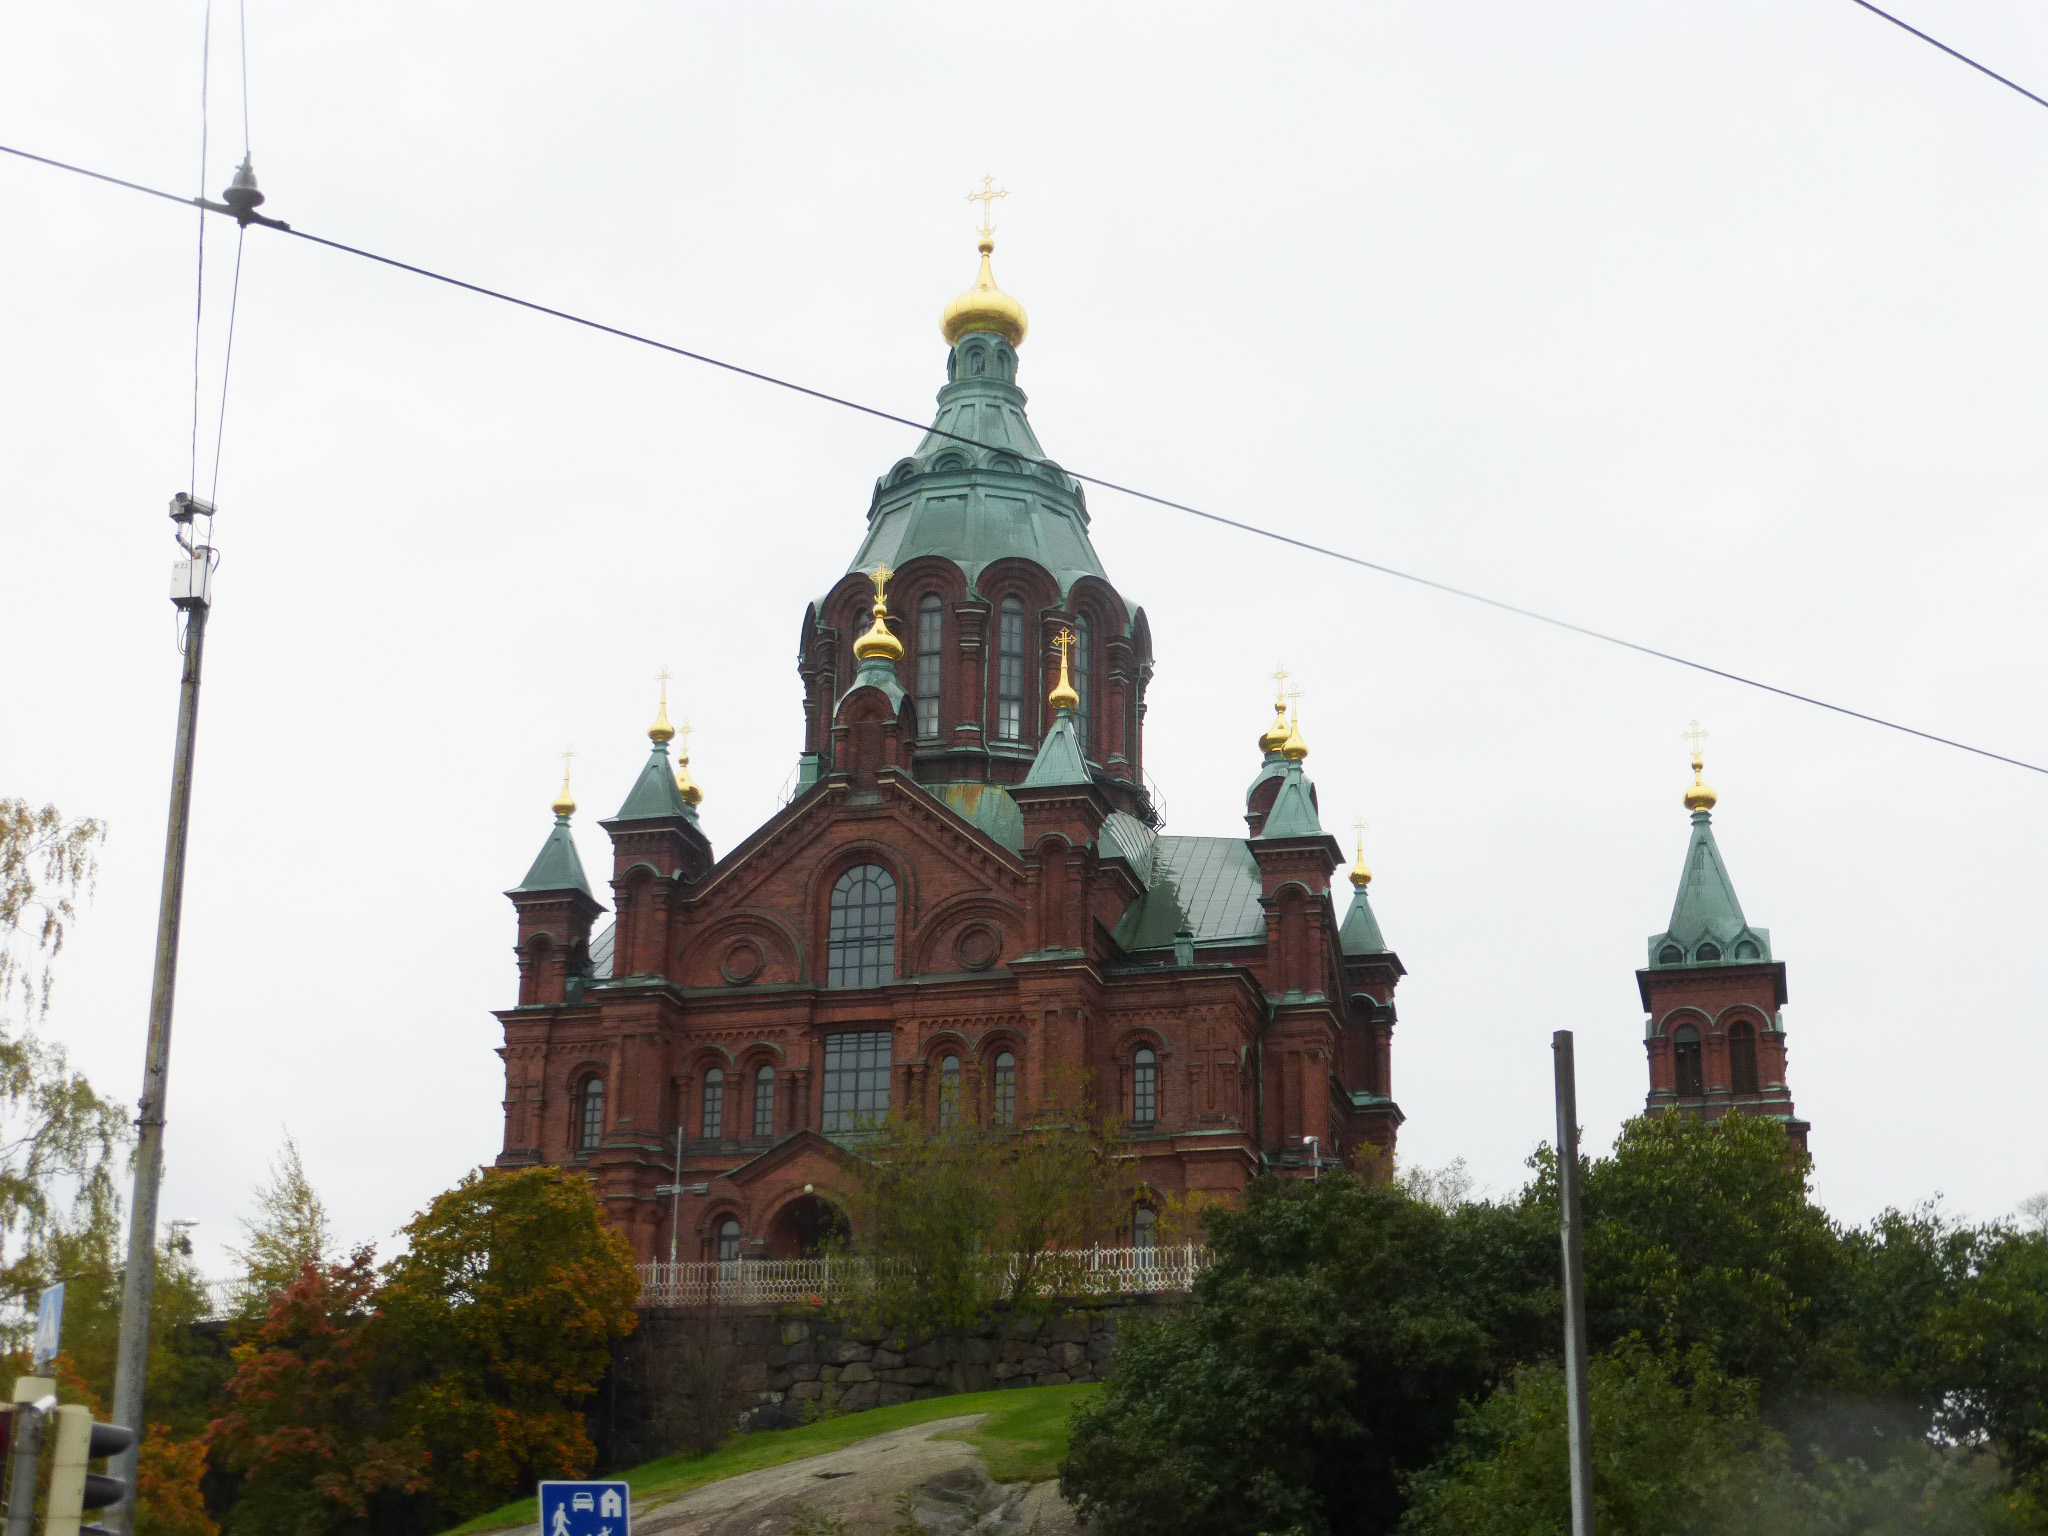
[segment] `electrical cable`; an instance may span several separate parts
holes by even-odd
[[[1851,0],[1856,4],[2041,106],[2048,107],[2048,100],[1999,73],[1866,0]]]
[[[1809,706],[2046,776],[2045,766],[1802,693],[1447,583],[1060,465],[1053,460],[1018,456],[1025,462],[1055,470],[1081,482],[1430,589]],[[318,245],[841,407],[935,437],[982,449],[990,445],[918,420],[544,304],[299,229],[279,221],[252,214],[247,220]],[[189,199],[1,144],[0,152],[170,201],[195,204],[214,212],[233,213],[220,205]]]
[[[219,415],[217,423],[215,456],[208,500],[210,504],[217,504],[220,466],[236,321],[238,310],[239,283],[246,226],[238,230],[236,256],[224,353]]]
[[[205,269],[205,242],[207,212],[202,206],[199,217],[193,363],[190,457],[187,486],[196,488],[196,476],[200,399],[200,381]],[[210,24],[211,0],[207,1],[203,26],[201,99],[201,148],[198,180],[200,196],[204,197],[208,146],[208,93],[210,74]]]

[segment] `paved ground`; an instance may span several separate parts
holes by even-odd
[[[1056,1483],[994,1484],[973,1447],[962,1441],[933,1439],[937,1435],[974,1426],[984,1416],[971,1414],[885,1433],[822,1455],[740,1475],[694,1489],[649,1510],[634,1510],[634,1536],[788,1536],[800,1502],[816,1515],[843,1518],[847,1536],[895,1536],[905,1530],[898,1502],[907,1490],[913,1495],[917,1527],[928,1536],[1075,1536],[1085,1529],[1058,1495]],[[507,1536],[540,1536],[537,1527],[523,1527]]]

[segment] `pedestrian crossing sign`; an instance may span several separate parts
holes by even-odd
[[[540,1536],[630,1536],[630,1490],[624,1481],[544,1481],[539,1484]]]

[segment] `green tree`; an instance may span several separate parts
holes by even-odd
[[[390,1358],[404,1368],[396,1420],[431,1456],[432,1493],[442,1513],[454,1521],[503,1502],[545,1477],[575,1477],[587,1472],[595,1455],[579,1409],[595,1392],[609,1365],[611,1345],[634,1328],[638,1281],[630,1245],[605,1225],[591,1181],[577,1172],[544,1166],[521,1170],[475,1172],[436,1199],[405,1228],[410,1250],[387,1265],[380,1300]]]
[[[1975,1272],[1939,1322],[1956,1389],[1944,1401],[1943,1426],[1956,1437],[1988,1439],[2025,1487],[2041,1502],[2048,1505],[2048,1233],[1992,1229]]]
[[[226,1526],[236,1536],[380,1536],[422,1528],[420,1498],[429,1487],[427,1452],[394,1426],[375,1303],[377,1279],[372,1251],[365,1246],[342,1262],[308,1266],[275,1300],[269,1312],[234,1351],[234,1373],[224,1392],[228,1410],[209,1427],[208,1444],[213,1459],[242,1480]]]
[[[1212,1260],[1186,1309],[1158,1325],[1128,1329],[1119,1340],[1119,1367],[1099,1401],[1076,1415],[1061,1489],[1105,1536],[1243,1536],[1295,1528],[1312,1536],[1386,1531],[1400,1512],[1402,1478],[1430,1463],[1450,1435],[1461,1401],[1481,1393],[1532,1349],[1554,1306],[1555,1233],[1539,1213],[1516,1206],[1473,1204],[1446,1212],[1393,1187],[1335,1173],[1313,1181],[1268,1179],[1253,1185],[1243,1211],[1212,1211],[1207,1218]]]
[[[326,1210],[306,1173],[299,1148],[288,1132],[279,1153],[270,1166],[268,1179],[254,1190],[256,1215],[241,1220],[245,1246],[229,1250],[243,1267],[241,1310],[258,1318],[268,1312],[271,1303],[309,1265],[321,1264],[333,1250],[333,1236]]]

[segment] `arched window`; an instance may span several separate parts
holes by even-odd
[[[601,1142],[604,1132],[604,1110],[605,1086],[602,1077],[594,1075],[585,1080],[581,1088],[579,1148],[586,1150],[596,1148]]]
[[[1719,961],[1721,957],[1721,951],[1717,945],[1710,941],[1701,943],[1696,952],[1696,959],[1702,962]]]
[[[1092,704],[1092,638],[1090,617],[1084,613],[1076,616],[1072,683],[1078,696],[1076,723],[1084,758],[1095,758],[1091,730]]]
[[[1016,1088],[1016,1060],[1012,1053],[1006,1051],[997,1055],[994,1062],[992,1108],[992,1123],[1001,1126],[1012,1125],[1015,1120]]]
[[[723,1133],[724,1081],[722,1069],[713,1068],[705,1073],[702,1093],[701,1136],[706,1139],[720,1139]]]
[[[940,732],[942,635],[942,603],[938,595],[928,595],[921,599],[918,609],[915,690],[918,734],[920,738],[936,738]]]
[[[1134,1210],[1132,1226],[1133,1246],[1143,1254],[1148,1253],[1154,1248],[1156,1240],[1157,1215],[1150,1207],[1140,1206]]]
[[[1680,1025],[1674,1032],[1673,1041],[1676,1093],[1680,1098],[1696,1098],[1703,1095],[1703,1086],[1700,1033],[1693,1025]]]
[[[716,1230],[717,1246],[717,1260],[722,1263],[737,1262],[740,1258],[741,1229],[736,1219],[729,1217],[720,1222]]]
[[[1728,1033],[1730,1054],[1732,1091],[1738,1095],[1754,1095],[1759,1092],[1755,1029],[1749,1022],[1739,1020],[1731,1025]]]
[[[1157,1070],[1155,1053],[1150,1047],[1140,1047],[1133,1055],[1132,1121],[1139,1125],[1151,1125],[1157,1120]]]
[[[939,1074],[938,1122],[943,1129],[958,1125],[961,1081],[961,1064],[959,1056],[950,1054],[941,1059]]]
[[[1735,958],[1739,960],[1754,960],[1760,958],[1760,952],[1758,947],[1754,942],[1745,939],[1736,945]]]
[[[1022,739],[1025,689],[1025,623],[1023,602],[1015,595],[1003,598],[999,612],[998,641],[998,674],[996,735],[999,740],[1014,742]]]
[[[888,871],[876,865],[859,865],[844,872],[835,883],[830,897],[827,985],[834,988],[878,986],[892,978],[896,896],[896,883]]]
[[[1668,944],[1661,949],[1657,961],[1661,965],[1674,965],[1683,963],[1684,957],[1682,949],[1674,944]]]
[[[763,1064],[756,1069],[754,1083],[753,1134],[756,1139],[772,1138],[774,1131],[774,1104],[776,1073],[773,1065]]]

